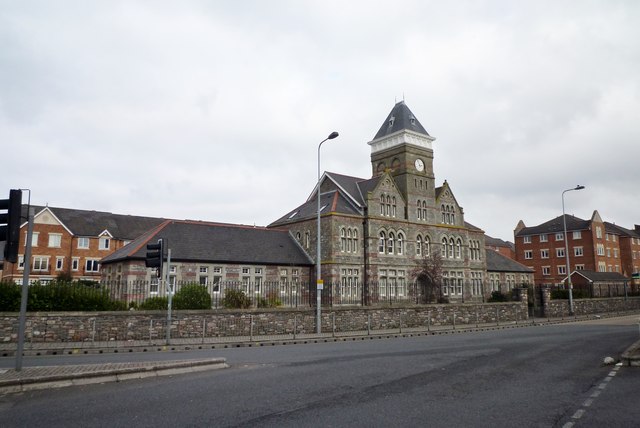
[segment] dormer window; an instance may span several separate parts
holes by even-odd
[[[393,126],[395,119],[396,118],[392,116],[389,120],[389,127]]]
[[[415,125],[415,118],[412,116],[411,115],[410,120],[411,125]]]

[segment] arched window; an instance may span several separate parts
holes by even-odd
[[[308,250],[310,246],[310,232],[306,231],[308,232],[305,232],[305,246]]]
[[[385,196],[383,195],[381,195],[380,200],[380,215],[382,216],[384,215],[385,207]]]
[[[441,204],[441,211],[442,219],[442,223],[446,223],[446,222],[445,206]]]
[[[455,224],[455,207],[452,207],[451,210],[451,224]]]
[[[427,205],[426,201],[423,201],[422,203],[423,211],[423,215],[422,213],[423,220],[427,220]]]
[[[447,258],[447,240],[446,238],[442,238],[441,247],[441,254],[442,258]]]
[[[390,196],[387,195],[386,200],[386,208],[385,210],[386,216],[390,216],[391,210],[391,200]]]
[[[397,244],[397,254],[402,255],[403,253],[404,237],[402,233],[398,233]]]
[[[353,230],[349,229],[347,231],[347,252],[351,252],[352,250],[352,231]]]
[[[459,237],[456,241],[455,256],[458,259],[462,258],[461,257],[461,251],[462,243],[460,238]]]
[[[381,231],[379,235],[379,249],[378,247],[379,253],[384,254],[385,252],[386,240],[386,236],[384,231]]]
[[[345,234],[345,230],[344,228],[340,228],[340,251],[343,252],[347,251],[347,243]]]
[[[455,243],[453,238],[450,238],[449,243],[448,253],[448,257],[453,258],[454,258],[454,249]]]
[[[422,254],[422,247],[423,243],[422,238],[419,234],[416,239],[416,254],[417,256],[421,256]]]
[[[425,257],[426,256],[430,256],[430,238],[429,236],[425,236],[424,239],[424,248],[423,248]]]
[[[396,213],[397,209],[396,204],[396,199],[395,195],[392,199],[392,210],[391,215],[392,217],[396,217]]]
[[[301,233],[299,232],[296,233],[296,238],[298,242],[301,242]]]
[[[359,230],[355,229],[353,231],[353,243],[352,250],[354,253],[358,251],[358,231]]]
[[[394,254],[395,241],[395,237],[393,233],[391,231],[388,236],[387,243],[387,253],[390,254]]]
[[[421,202],[419,199],[417,202],[417,219],[420,220],[422,219]]]

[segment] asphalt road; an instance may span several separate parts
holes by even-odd
[[[4,427],[121,426],[270,426],[277,427],[324,426],[542,427],[585,426],[640,426],[639,390],[640,368],[618,367],[615,377],[610,375],[614,367],[601,365],[605,356],[617,357],[638,338],[637,316],[618,320],[408,338],[170,353],[27,358],[24,365],[33,365],[143,359],[169,359],[210,356],[225,357],[232,368],[217,371],[34,392],[0,397],[0,425]],[[2,360],[1,365],[10,366],[12,360]]]

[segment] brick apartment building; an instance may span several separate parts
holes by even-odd
[[[122,247],[145,232],[161,223],[164,219],[114,214],[103,212],[73,209],[34,206],[34,226],[32,240],[31,268],[29,282],[38,281],[46,283],[61,275],[65,275],[77,280],[101,280],[100,260]],[[17,263],[4,261],[1,280],[14,280],[17,284],[22,284],[25,262],[24,257],[27,235],[27,221],[21,226],[20,243],[20,251]],[[27,207],[23,206],[22,218],[27,218]]]
[[[571,215],[565,215],[570,266],[566,265],[564,228],[562,215],[536,226],[528,227],[520,220],[514,232],[516,260],[534,270],[534,279],[537,284],[561,284],[572,271],[615,272],[629,279],[640,271],[640,231],[638,226],[631,230],[603,221],[597,210],[588,221]]]

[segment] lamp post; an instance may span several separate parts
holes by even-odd
[[[319,143],[318,148],[318,170],[317,193],[317,243],[316,266],[317,280],[316,284],[317,304],[316,319],[316,327],[317,334],[321,334],[321,298],[323,286],[323,282],[321,278],[321,221],[320,214],[321,210],[320,191],[320,180],[321,176],[320,163],[320,151],[322,144],[328,140],[333,139],[339,136],[338,132],[334,131],[326,138]]]
[[[586,187],[578,184],[575,188],[567,189],[562,192],[562,202],[563,216],[564,236],[565,246],[566,266],[566,270],[568,282],[569,296],[569,304],[570,314],[574,314],[574,309],[572,287],[570,265],[568,241],[567,231],[565,210],[564,199],[564,195],[566,192],[573,191],[581,190]]]

